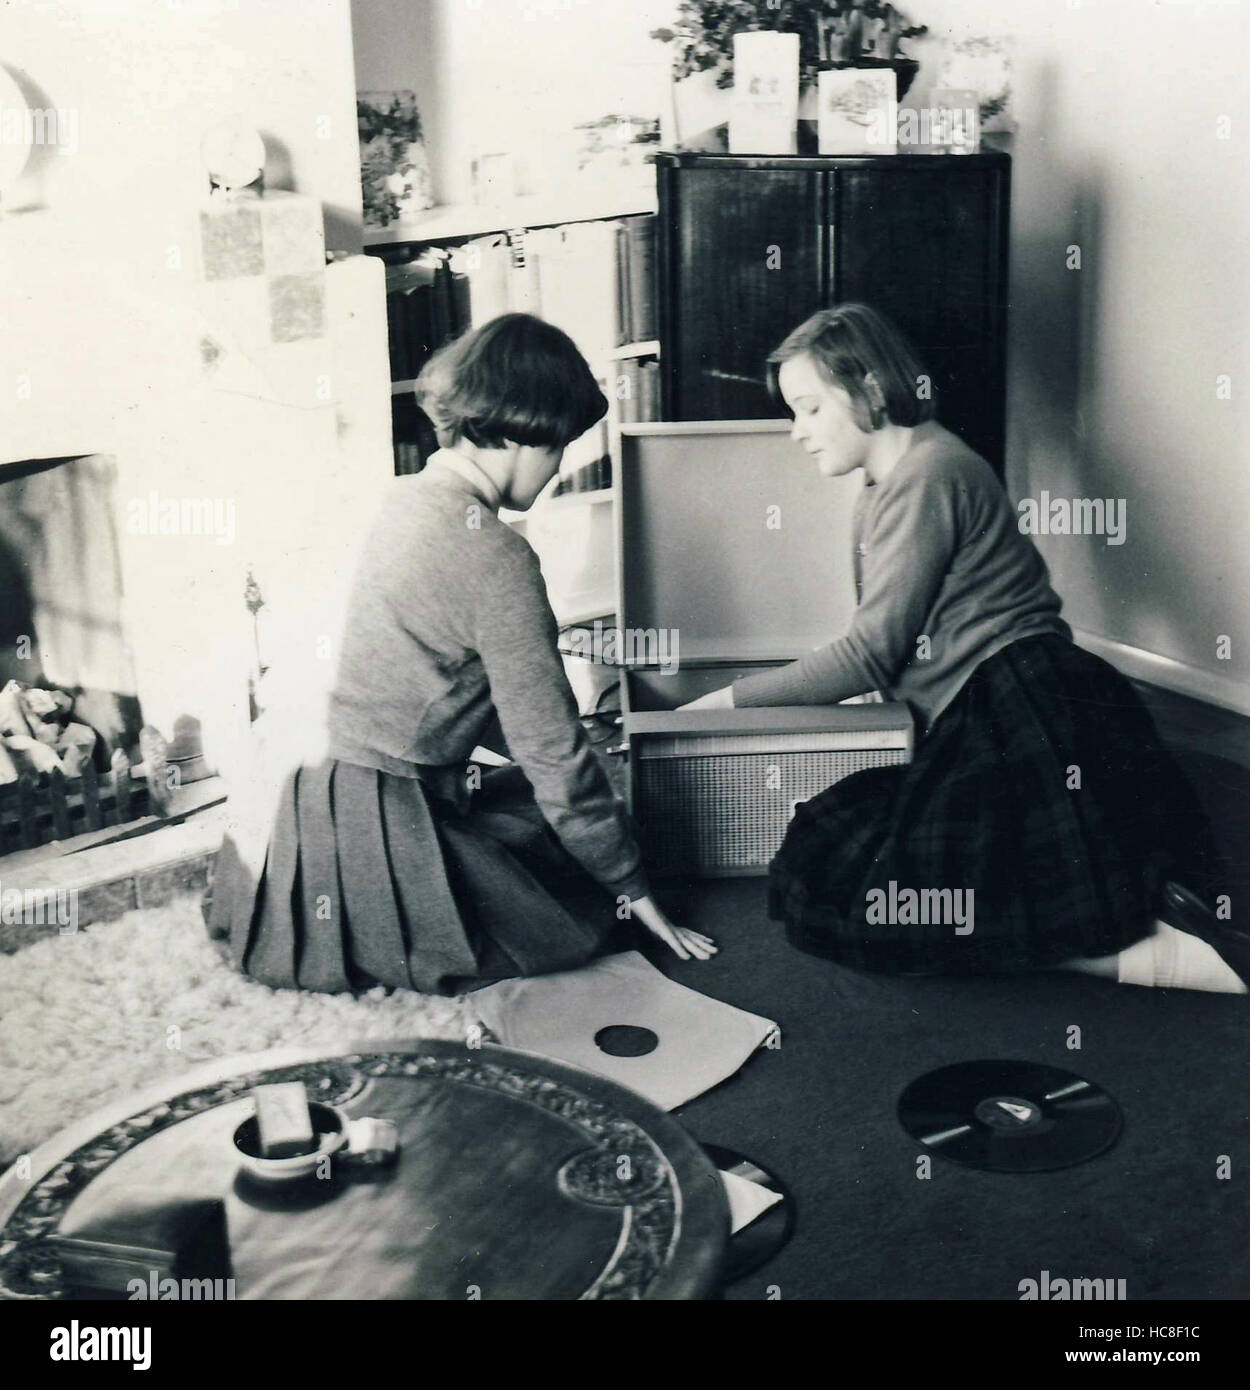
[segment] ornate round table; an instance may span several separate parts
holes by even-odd
[[[0,1294],[10,1297],[66,1298],[69,1292],[52,1237],[123,1209],[139,1195],[172,1203],[222,1200],[236,1297],[244,1299],[691,1299],[715,1293],[730,1225],[722,1183],[711,1161],[674,1120],[631,1091],[574,1067],[499,1047],[425,1040],[366,1044],[330,1057],[322,1050],[285,1049],[214,1063],[81,1121],[34,1152],[25,1178],[13,1167],[0,1182]],[[239,1175],[230,1136],[250,1110],[253,1085],[302,1080],[310,1098],[339,1106],[351,1117],[385,1117],[397,1124],[401,1147],[397,1165],[368,1176],[266,1192]]]

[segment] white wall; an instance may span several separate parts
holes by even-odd
[[[1127,541],[1113,548],[1096,537],[1043,537],[1040,542],[1072,623],[1087,635],[1164,657],[1165,664],[1139,661],[1093,640],[1088,644],[1126,659],[1127,668],[1250,712],[1250,377],[1250,175],[1248,168],[1250,9],[1242,1],[1144,4],[1137,0],[1016,0],[1008,12],[1017,41],[1017,132],[1014,138],[1008,480],[1012,495],[1123,498],[1127,506]],[[990,30],[1005,12],[991,0],[962,0],[956,11],[967,28]],[[1217,398],[1217,377],[1232,376],[1232,400]],[[1081,270],[1067,269],[1068,246],[1080,247]],[[1220,636],[1231,637],[1231,660],[1216,654]],[[1221,138],[1221,117],[1231,120],[1231,138]]]
[[[54,221],[57,239],[99,247],[101,232],[123,236],[135,251],[147,243],[163,252],[181,207],[208,191],[198,151],[202,134],[214,122],[239,115],[260,129],[268,144],[267,186],[294,189],[317,196],[326,209],[327,243],[332,249],[359,251],[361,216],[348,0],[25,0],[0,7],[0,59],[35,106],[69,108],[78,116],[79,150],[71,157],[37,151],[28,177],[4,203],[7,210],[42,206]]]
[[[391,469],[383,268],[375,259],[354,255],[326,269],[326,333],[281,348],[288,355],[309,348],[299,386],[267,373],[274,358],[233,345],[228,301],[234,289],[255,290],[258,277],[202,281],[199,213],[208,188],[199,153],[202,132],[224,116],[243,116],[262,130],[269,152],[268,187],[292,187],[322,204],[330,248],[360,249],[360,192],[348,0],[73,0],[45,3],[0,6],[0,57],[35,105],[76,111],[79,143],[72,153],[43,152],[0,218],[0,462],[81,452],[116,454],[126,628],[145,716],[169,735],[180,714],[202,718],[210,760],[222,767],[243,727],[252,638],[242,587],[252,568],[270,605],[269,663],[322,662],[319,638],[332,629],[340,583],[350,571],[352,545]],[[213,498],[232,507],[238,527],[228,544],[211,537],[132,534],[127,505],[153,492],[166,499]],[[233,376],[225,380],[206,371],[202,350],[205,333],[228,348]]]
[[[1017,40],[1012,237],[1008,483],[1013,495],[1124,498],[1129,538],[1118,548],[1099,537],[1043,537],[1040,542],[1074,625],[1087,635],[1158,655],[1154,678],[1250,711],[1250,567],[1245,539],[1250,513],[1250,238],[1250,105],[1247,101],[1250,7],[1236,0],[938,0],[914,0],[904,8],[933,31],[911,50],[923,61],[915,99],[931,85],[944,32],[1013,34]],[[648,100],[655,49],[646,32],[674,13],[668,0],[479,0],[354,0],[358,82],[366,86],[415,85],[427,116],[439,198],[446,202],[466,197],[468,154],[477,140],[514,147],[539,131]],[[702,127],[718,114],[703,85],[699,112],[687,101],[687,127]],[[1232,400],[1217,400],[1216,378],[1232,376]],[[1081,270],[1066,268],[1071,245],[1081,247]],[[1216,655],[1219,637],[1231,637],[1231,660]],[[1231,117],[1231,139],[1217,135],[1220,116]]]
[[[209,189],[199,150],[204,131],[224,119],[241,116],[262,131],[268,151],[267,187],[296,189],[321,201],[329,249],[361,250],[361,203],[348,0],[187,0],[177,5],[144,0],[31,0],[0,8],[0,62],[34,109],[55,108],[72,116],[73,149],[35,148],[24,178],[5,194],[0,213],[0,427],[4,457],[23,457],[15,442],[36,410],[58,414],[68,432],[63,451],[95,452],[109,443],[104,423],[135,396],[136,379],[150,398],[169,371],[171,322],[195,292],[199,206]],[[18,380],[29,382],[30,402],[16,400]]]
[[[434,173],[436,199],[442,203],[467,201],[470,196],[470,164],[475,152],[516,151],[524,162],[521,192],[541,191],[545,154],[575,124],[610,114],[657,116],[667,88],[668,61],[664,46],[649,39],[648,30],[672,20],[672,0],[352,0],[357,84],[360,89],[414,88],[417,92]]]

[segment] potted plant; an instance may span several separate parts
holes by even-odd
[[[365,222],[372,227],[384,227],[394,220],[403,221],[433,205],[432,181],[415,93],[409,90],[358,93],[357,113],[361,158],[362,193]]]
[[[681,0],[675,26],[651,30],[651,38],[675,45],[674,75],[679,79],[714,68],[717,87],[726,88],[733,84],[733,35],[741,31],[762,30],[797,33],[800,39],[800,82],[805,86],[815,86],[820,71],[830,68],[892,68],[897,77],[899,99],[906,93],[918,70],[918,62],[900,54],[901,41],[926,34],[927,26],[912,26],[894,5],[878,0]]]

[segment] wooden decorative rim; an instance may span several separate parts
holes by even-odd
[[[370,1043],[346,1053],[287,1049],[239,1058],[192,1071],[160,1091],[150,1090],[87,1118],[29,1155],[30,1177],[22,1181],[11,1168],[0,1184],[0,1298],[57,1299],[66,1297],[63,1273],[50,1242],[71,1202],[117,1158],[146,1139],[193,1116],[240,1099],[261,1082],[303,1081],[312,1099],[339,1105],[359,1094],[374,1078],[413,1077],[479,1087],[538,1107],[581,1133],[589,1143],[556,1174],[559,1188],[569,1199],[621,1209],[621,1236],[608,1262],[581,1298],[600,1300],[700,1298],[714,1292],[728,1236],[728,1210],[718,1173],[695,1142],[674,1120],[637,1094],[589,1072],[544,1058],[487,1044],[478,1047],[442,1040]]]

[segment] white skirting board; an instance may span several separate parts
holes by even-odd
[[[1074,637],[1078,645],[1109,662],[1128,677],[1245,715],[1250,716],[1250,688],[1235,679],[1136,647],[1074,628]]]

